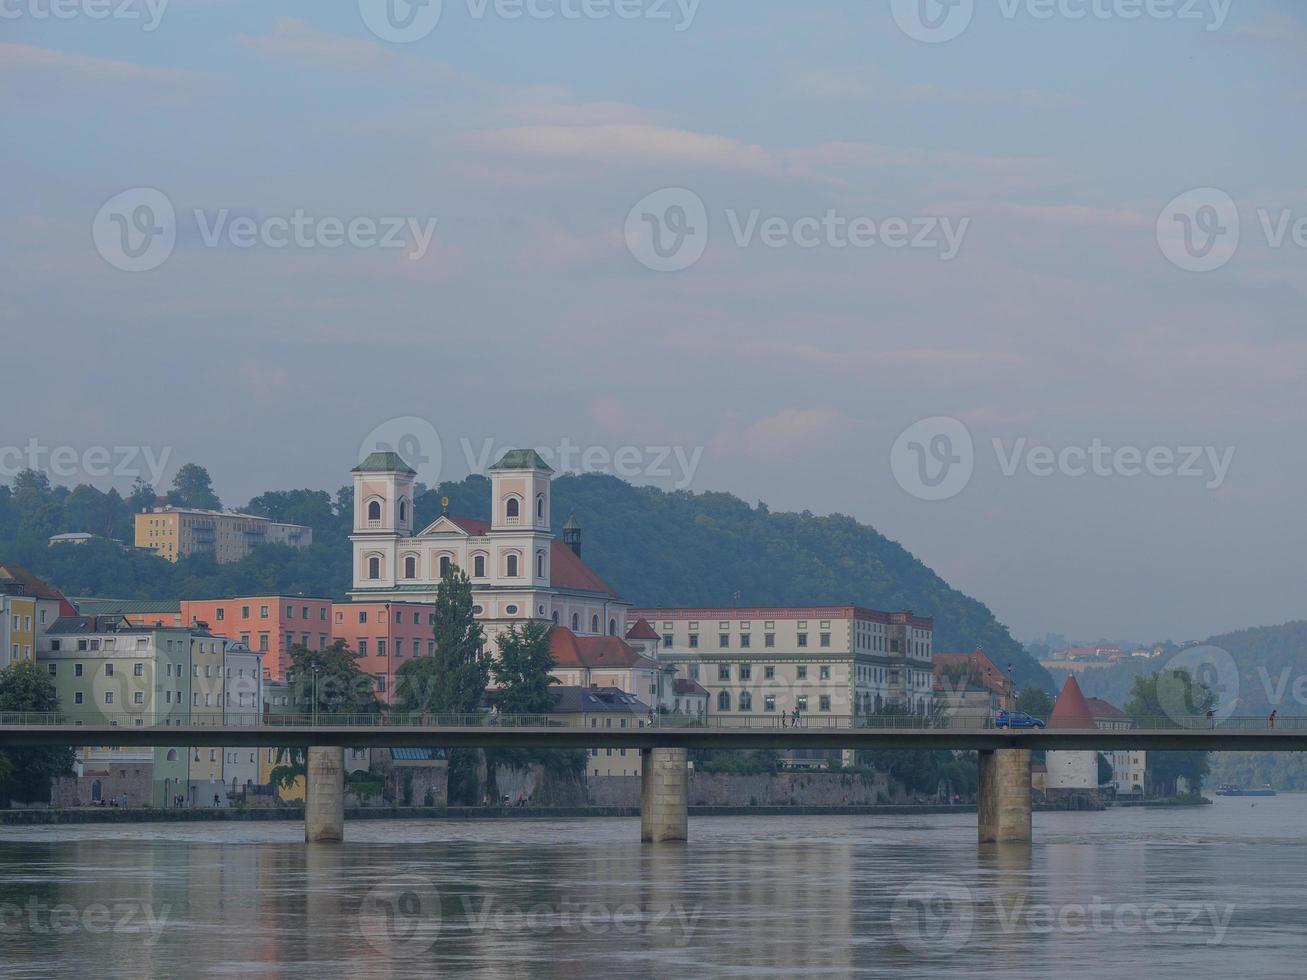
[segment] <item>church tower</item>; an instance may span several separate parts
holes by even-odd
[[[392,586],[396,583],[399,541],[412,535],[413,515],[413,485],[416,473],[396,452],[374,452],[352,470],[354,495],[354,518],[351,539],[353,547],[353,582],[355,588]]]

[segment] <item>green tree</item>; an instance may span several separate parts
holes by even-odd
[[[7,808],[13,801],[28,802],[49,802],[53,778],[73,773],[74,749],[67,746],[40,746],[7,749],[0,752],[0,804]],[[54,712],[58,710],[57,692],[47,672],[32,661],[20,661],[0,672],[0,712]]]
[[[1172,670],[1136,677],[1124,711],[1141,727],[1155,727],[1170,722],[1201,724],[1208,710],[1216,705],[1217,697],[1206,685],[1196,684],[1186,670]],[[1183,777],[1191,794],[1197,794],[1210,770],[1209,753],[1153,751],[1147,754],[1146,778],[1150,794],[1173,795],[1178,792],[1178,780]],[[1184,705],[1183,712],[1177,717],[1177,705]]]
[[[498,652],[493,661],[492,668],[497,688],[489,698],[501,713],[509,715],[544,715],[552,709],[554,701],[549,688],[559,682],[551,673],[557,666],[550,649],[551,625],[538,621],[529,621],[505,630],[498,639]]]
[[[221,510],[221,503],[213,489],[210,475],[204,467],[193,463],[187,463],[180,468],[174,478],[171,490],[168,495],[169,502],[177,506],[211,510]]]
[[[429,710],[441,713],[475,714],[480,710],[485,699],[490,677],[489,666],[483,654],[484,636],[481,626],[475,619],[471,581],[462,570],[453,566],[437,587],[433,633],[435,644],[432,673],[434,683],[429,692]]]
[[[303,705],[306,713],[315,711],[319,714],[379,714],[383,707],[375,692],[375,679],[360,668],[358,654],[348,648],[342,640],[338,640],[325,650],[313,650],[299,644],[290,650],[291,663],[287,671],[287,680],[296,704]]]
[[[1053,698],[1045,691],[1037,687],[1028,687],[1019,692],[1017,699],[1017,709],[1025,712],[1034,717],[1047,721],[1052,713],[1054,705]]]

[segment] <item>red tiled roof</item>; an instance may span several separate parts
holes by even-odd
[[[959,653],[937,652],[933,653],[933,670],[937,687],[943,687],[943,681],[949,667],[965,670],[974,667],[984,685],[996,693],[1002,694],[1006,692],[1008,681],[1006,673],[987,656],[982,649],[968,653]]]
[[[1124,719],[1128,717],[1123,710],[1100,698],[1092,697],[1086,699],[1095,719]]]
[[[1093,713],[1074,676],[1068,677],[1060,694],[1048,723],[1048,728],[1059,729],[1093,729],[1097,728]]]
[[[603,580],[574,553],[572,549],[561,541],[556,540],[551,543],[551,584],[560,588],[605,594],[615,598],[619,597],[617,592]],[[448,518],[470,536],[484,536],[490,533],[491,522],[472,518],[451,516]]]
[[[653,628],[646,619],[640,618],[635,623],[627,632],[626,639],[655,640],[659,640],[660,636]]]
[[[606,667],[658,669],[660,665],[655,661],[643,656],[623,640],[615,636],[578,636],[566,627],[554,626],[550,633],[550,650],[558,667],[583,667],[592,669]]]
[[[31,573],[22,566],[12,563],[0,564],[0,579],[18,583],[24,586],[26,595],[41,599],[60,602],[60,615],[69,616],[77,616],[77,609],[59,590]]]

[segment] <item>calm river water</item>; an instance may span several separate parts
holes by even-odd
[[[1101,813],[1036,815],[1033,848],[977,847],[973,816],[749,818],[692,818],[689,846],[641,847],[636,820],[457,822],[353,822],[345,846],[304,847],[301,825],[257,823],[0,828],[0,977],[13,978],[460,976],[493,978],[766,976],[1021,977],[1303,977],[1307,965],[1307,795],[1227,800],[1197,810],[1120,809]]]

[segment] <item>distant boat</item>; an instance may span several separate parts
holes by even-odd
[[[1223,784],[1216,792],[1216,796],[1241,797],[1276,797],[1278,792],[1266,783],[1263,788],[1251,789],[1237,787],[1231,784]]]

